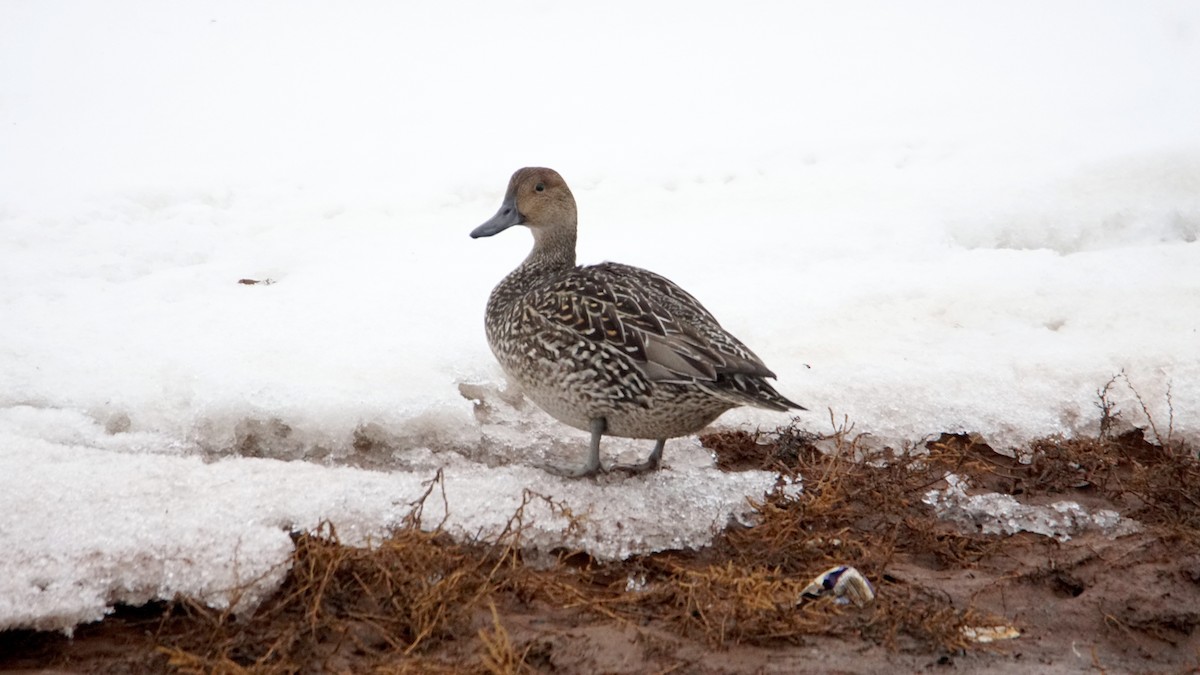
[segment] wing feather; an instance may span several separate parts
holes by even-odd
[[[712,383],[738,375],[754,377],[775,377],[773,373],[742,343],[722,328],[716,320],[695,298],[666,278],[638,268],[612,263],[575,268],[544,290],[536,308],[544,318],[591,341],[603,344],[623,354],[653,382]]]

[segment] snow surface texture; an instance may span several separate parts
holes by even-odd
[[[923,502],[933,506],[938,515],[972,530],[986,534],[1015,534],[1021,532],[1030,532],[1066,541],[1087,530],[1096,530],[1108,536],[1121,536],[1139,531],[1140,525],[1112,510],[1102,509],[1092,513],[1078,503],[1071,501],[1058,501],[1046,506],[1031,506],[1022,504],[1010,495],[990,493],[967,496],[967,482],[952,473],[946,476],[948,487],[942,490],[930,490],[923,498]]]
[[[187,593],[217,605],[267,592],[284,572],[290,529],[310,530],[328,518],[351,543],[384,534],[443,467],[451,528],[465,537],[503,525],[529,487],[587,515],[588,528],[570,533],[551,511],[538,512],[531,545],[580,547],[602,557],[702,544],[774,481],[768,474],[720,474],[693,438],[671,441],[661,475],[595,483],[558,480],[535,467],[580,462],[587,438],[510,397],[482,336],[482,311],[489,289],[524,256],[531,240],[520,230],[479,242],[465,235],[496,210],[509,173],[525,164],[562,171],[580,202],[580,261],[613,259],[654,269],[688,288],[778,373],[781,392],[811,408],[800,421],[816,431],[845,416],[882,444],[910,442],[945,431],[977,432],[998,448],[1048,434],[1095,434],[1097,390],[1123,368],[1165,432],[1170,388],[1175,435],[1200,436],[1200,91],[1200,6],[1193,3],[910,3],[686,5],[516,3],[306,5],[232,2],[94,4],[17,1],[0,5],[0,552],[0,626],[66,627],[101,616],[112,604]],[[760,411],[732,411],[720,423],[774,428],[789,418]],[[639,460],[650,444],[609,439],[605,459]],[[1113,394],[1125,420],[1146,425],[1127,386]]]

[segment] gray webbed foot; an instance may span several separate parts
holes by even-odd
[[[606,426],[606,420],[602,417],[592,420],[590,425],[591,437],[587,460],[584,466],[579,469],[570,469],[552,466],[541,467],[549,473],[568,478],[584,478],[595,477],[605,472],[600,461],[600,441]]]
[[[661,465],[661,461],[666,439],[658,439],[655,446],[647,460],[641,463],[625,465],[613,465],[606,470],[612,472],[619,472],[631,475],[637,475],[658,470]]]
[[[566,478],[594,478],[607,471],[597,461],[594,465],[589,464],[579,468],[562,467],[553,465],[542,465],[540,468],[551,474]]]

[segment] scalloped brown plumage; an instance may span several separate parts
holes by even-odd
[[[635,473],[658,468],[666,438],[695,433],[731,407],[748,405],[781,411],[805,409],[778,393],[765,379],[776,376],[749,348],[723,328],[694,297],[663,276],[635,267],[609,262],[588,266],[575,266],[577,214],[574,197],[559,173],[547,168],[523,168],[512,175],[503,203],[495,216],[471,232],[472,237],[490,236],[514,225],[527,225],[534,235],[534,245],[527,259],[494,288],[485,311],[488,342],[507,375],[537,404],[561,422],[593,433],[588,460],[582,470],[556,472],[574,476],[594,475],[602,470],[598,447],[603,434],[657,440],[655,448],[645,463],[614,468]]]

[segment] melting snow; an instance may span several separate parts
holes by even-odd
[[[112,605],[186,593],[221,607],[240,583],[251,601],[278,582],[291,547],[288,534],[332,519],[348,542],[382,536],[442,470],[451,530],[465,538],[503,526],[528,489],[568,505],[584,525],[571,530],[554,510],[534,507],[531,547],[578,547],[603,557],[702,544],[774,483],[769,474],[721,474],[693,437],[668,443],[665,472],[644,478],[565,482],[536,467],[580,461],[587,438],[507,395],[480,326],[488,291],[529,249],[525,232],[472,242],[466,234],[495,210],[510,172],[523,165],[550,165],[564,174],[580,203],[580,261],[612,259],[653,269],[686,287],[779,374],[779,390],[813,410],[800,420],[816,431],[844,415],[881,442],[911,441],[942,432],[977,432],[997,449],[1043,435],[1096,433],[1096,391],[1123,368],[1162,427],[1173,405],[1177,435],[1200,436],[1200,86],[1200,6],[1190,2],[961,5],[952,3],[758,4],[728,8],[666,3],[412,5],[381,2],[342,7],[240,2],[60,4],[0,3],[0,485],[0,627],[67,628],[102,616]],[[1006,502],[985,507],[1057,533],[1100,514],[1019,514]],[[789,419],[762,411],[732,411],[721,424],[774,428]],[[606,439],[606,459],[644,456],[649,443]],[[1127,421],[1145,424],[1131,391],[1113,397]]]
[[[966,491],[967,483],[953,473],[946,477],[948,488],[928,491],[921,501],[934,507],[940,516],[967,528],[986,534],[1015,534],[1021,532],[1032,532],[1064,541],[1087,530],[1096,530],[1110,536],[1120,536],[1138,531],[1140,527],[1136,522],[1121,516],[1116,511],[1105,509],[1091,512],[1074,501],[1061,501],[1045,506],[1033,506],[1021,504],[1011,495],[992,493],[967,496]]]

